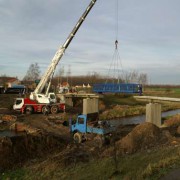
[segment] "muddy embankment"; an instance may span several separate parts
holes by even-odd
[[[20,166],[25,162],[30,159],[43,157],[48,153],[54,151],[63,149],[68,143],[68,139],[61,134],[62,130],[55,126],[52,129],[52,125],[50,128],[50,122],[42,116],[36,116],[36,118],[29,120],[27,116],[22,118],[27,120],[23,123],[21,117],[21,123],[16,116],[10,115],[0,115],[1,122],[0,125],[0,171],[1,171],[15,167]],[[39,127],[35,127],[36,123]],[[31,121],[31,124],[27,122]]]
[[[0,171],[13,167],[16,163],[16,166],[21,164],[27,160],[32,158],[39,157],[40,157],[53,150],[56,148],[60,149],[64,147],[64,144],[60,138],[56,136],[42,133],[27,134],[23,134],[11,137],[0,137]]]

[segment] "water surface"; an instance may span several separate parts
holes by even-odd
[[[144,115],[136,115],[138,116],[124,117],[123,117],[117,120],[111,120],[110,123],[116,126],[120,125],[133,124],[139,124],[143,122],[145,122],[145,120],[146,116]],[[179,113],[180,113],[180,109],[175,109],[177,110],[166,111],[168,112],[162,112],[162,117],[165,117],[175,115]]]

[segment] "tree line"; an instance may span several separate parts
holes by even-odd
[[[110,77],[103,75],[102,75],[97,72],[87,73],[87,75],[82,75],[76,76],[72,75],[70,67],[70,65],[66,73],[63,66],[59,68],[52,80],[52,85],[56,86],[62,83],[63,82],[67,82],[72,86],[85,84],[87,85],[88,84],[92,85],[96,83],[106,83],[104,82],[111,83],[139,83],[144,85],[148,84],[148,77],[146,73],[140,73],[137,71],[133,71],[124,73],[121,77],[113,78],[115,77]],[[40,66],[37,64],[39,63],[31,63],[24,77],[23,78],[23,82],[34,82],[41,79],[41,75]]]

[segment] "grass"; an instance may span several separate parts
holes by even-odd
[[[109,158],[105,158],[97,160],[93,160],[88,163],[82,163],[68,167],[64,167],[53,161],[46,161],[42,163],[38,164],[37,162],[31,166],[20,169],[13,171],[9,171],[4,173],[0,178],[3,179],[30,179],[28,180],[35,179],[66,179],[64,180],[72,179],[76,179],[78,180],[85,179],[89,180],[94,179],[132,179],[136,180],[147,179],[158,179],[162,176],[166,174],[170,169],[180,166],[180,147],[162,147],[164,148],[152,150],[148,152],[146,151],[137,153],[132,155],[128,155],[122,156],[117,158],[118,164],[117,170],[115,167],[114,157]]]
[[[144,93],[145,95],[160,96],[169,97],[180,98],[180,88],[178,87],[149,87],[147,88],[146,88]]]
[[[132,106],[141,105],[145,105],[145,103],[144,102],[140,102],[134,99],[132,95],[125,95],[111,94],[107,94],[103,96],[105,97],[102,99],[103,101],[107,108],[108,107],[109,107],[113,105],[128,105]]]
[[[17,180],[23,180],[25,176],[26,172],[24,169],[16,169],[18,170],[10,171],[5,172],[7,173],[3,173],[0,175],[0,179],[3,180],[12,180],[10,179]]]
[[[102,120],[111,119],[116,119],[127,116],[131,116],[140,115],[145,113],[145,106],[131,106],[125,107],[127,106],[123,107],[125,106],[118,106],[113,108],[112,108],[108,110],[101,114],[100,114],[99,118]]]

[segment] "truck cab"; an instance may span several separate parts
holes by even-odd
[[[73,132],[77,132],[86,133],[87,129],[87,116],[85,115],[79,115],[76,120],[75,122],[70,119],[70,131]]]
[[[115,130],[115,127],[111,125],[108,121],[98,121],[96,125],[97,126],[92,126],[88,125],[88,122],[87,115],[79,115],[75,121],[74,120],[73,122],[71,118],[69,123],[70,131],[73,135],[73,138],[75,142],[80,143],[87,139],[87,135],[90,134],[98,135],[104,138],[104,139],[108,137],[110,135],[111,137],[111,133]]]
[[[15,110],[20,111],[24,104],[24,98],[16,98],[14,103],[13,108]]]

